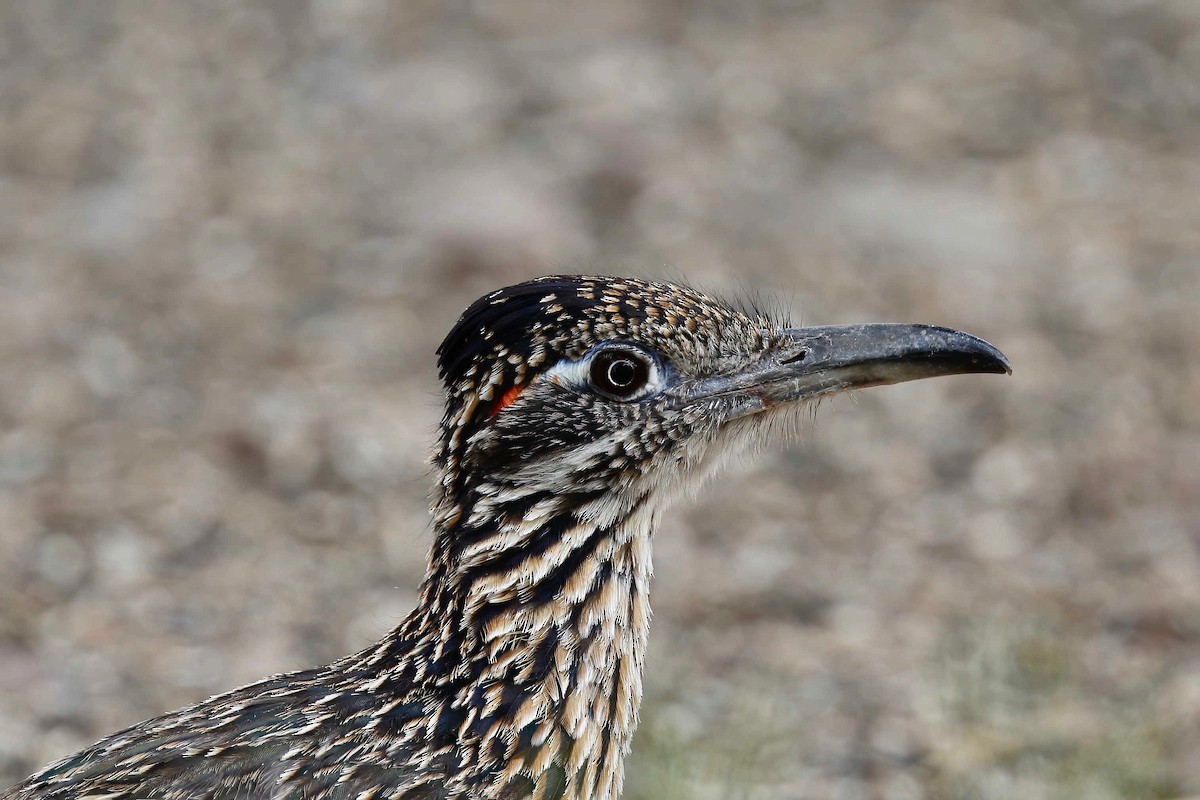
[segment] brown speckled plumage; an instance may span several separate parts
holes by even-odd
[[[657,515],[674,497],[698,484],[729,451],[770,438],[810,398],[847,388],[957,372],[1000,372],[1008,368],[999,352],[972,336],[922,325],[791,329],[679,286],[626,279],[554,276],[493,292],[469,307],[438,351],[447,405],[436,455],[435,538],[418,608],[380,642],[332,664],[268,679],[115,733],[0,795],[0,800],[374,800],[551,800],[614,800],[621,795],[622,766],[637,722],[649,621],[650,539]]]

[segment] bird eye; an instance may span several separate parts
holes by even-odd
[[[616,400],[632,400],[640,396],[651,380],[654,370],[654,366],[646,355],[639,352],[613,348],[601,351],[592,358],[589,370],[589,381],[593,389],[601,394]]]

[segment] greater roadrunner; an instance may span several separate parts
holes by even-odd
[[[959,331],[922,325],[860,325],[790,328],[756,311],[743,312],[689,288],[630,279],[554,275],[496,291],[469,306],[437,352],[447,400],[436,453],[435,534],[417,609],[381,641],[327,666],[276,676],[121,731],[49,767],[3,794],[3,800],[384,800],[616,800],[638,715],[650,614],[651,534],[662,508],[702,480],[732,452],[774,440],[791,429],[806,401],[843,390],[948,374],[1009,372],[1005,356],[984,341]]]

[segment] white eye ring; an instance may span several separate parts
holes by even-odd
[[[658,358],[641,348],[624,344],[607,344],[595,347],[583,357],[573,361],[563,360],[547,371],[546,377],[557,383],[569,385],[581,391],[587,391],[607,399],[622,402],[632,402],[657,393],[665,386],[663,371]]]

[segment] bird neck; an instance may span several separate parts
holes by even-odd
[[[651,536],[657,512],[647,496],[596,490],[582,493],[518,492],[515,487],[484,486],[458,498],[446,498],[435,504],[436,535],[419,607],[391,636],[389,662],[406,674],[400,684],[443,704],[450,746],[503,797],[561,797],[582,800],[614,800],[620,796],[624,759],[637,723],[650,614]]]

